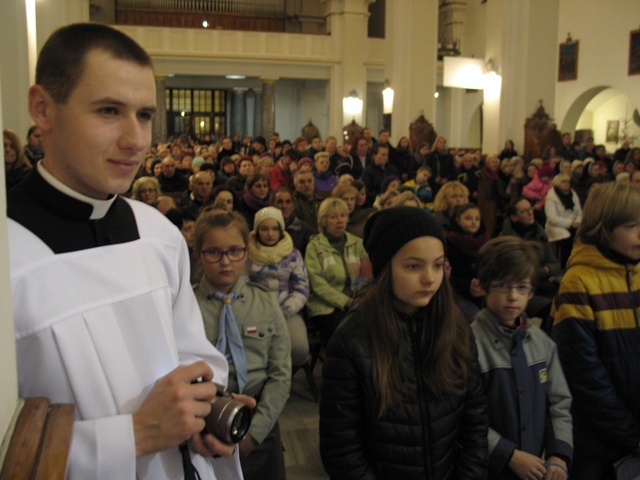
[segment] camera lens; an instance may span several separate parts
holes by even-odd
[[[211,406],[211,411],[205,419],[206,424],[202,433],[210,433],[227,443],[235,444],[241,441],[247,435],[251,422],[251,411],[249,407],[243,403],[236,400],[229,396],[216,396]]]

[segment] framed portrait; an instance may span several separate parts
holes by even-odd
[[[640,29],[630,32],[629,62],[628,75],[636,75],[640,74]]]
[[[558,81],[577,80],[578,64],[578,55],[579,41],[572,41],[569,39],[564,43],[560,44],[559,49]]]
[[[606,143],[618,143],[619,127],[619,120],[607,120],[606,139]]]

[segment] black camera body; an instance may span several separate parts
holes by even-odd
[[[205,418],[205,427],[201,433],[203,434],[210,433],[226,443],[233,444],[239,443],[247,435],[252,419],[252,413],[250,408],[242,402],[234,399],[224,386],[214,383],[217,390],[216,396],[211,403],[211,411]]]

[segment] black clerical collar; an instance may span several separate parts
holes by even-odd
[[[104,217],[111,207],[117,196],[113,195],[109,198],[105,200],[94,199],[86,196],[72,189],[53,176],[52,174],[48,172],[42,162],[37,163],[37,171],[44,181],[45,181],[56,190],[71,198],[88,205],[91,207],[91,211],[89,215],[89,220],[96,220]]]

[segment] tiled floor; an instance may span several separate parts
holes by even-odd
[[[318,405],[314,400],[304,372],[300,369],[293,378],[290,397],[280,417],[280,424],[282,439],[285,450],[285,461],[287,476],[287,480],[327,480],[328,476],[323,469],[319,453],[318,420],[319,422]],[[320,386],[322,365],[319,361],[314,373],[315,385]]]

